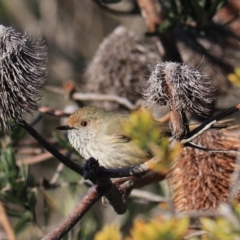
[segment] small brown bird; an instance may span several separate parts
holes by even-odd
[[[100,165],[109,168],[118,168],[134,166],[143,162],[151,158],[150,154],[133,143],[132,139],[125,135],[123,128],[123,123],[129,120],[129,115],[127,114],[113,112],[109,112],[103,109],[95,107],[83,107],[74,112],[69,118],[66,126],[57,127],[58,130],[68,130],[68,138],[71,144],[80,154],[80,155],[86,159],[93,157],[99,161]]]

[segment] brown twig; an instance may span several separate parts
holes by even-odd
[[[22,159],[17,160],[16,163],[18,166],[25,165],[32,165],[40,162],[45,161],[53,157],[53,154],[49,153],[50,152],[46,152],[41,154],[40,154],[36,156],[27,158],[22,160]],[[61,154],[65,154],[66,152],[66,150],[61,150],[59,151]]]
[[[43,107],[39,107],[38,110],[39,112],[54,116],[61,117],[69,117],[70,115],[70,114],[63,111],[59,110],[52,109],[48,107],[42,106]]]
[[[94,186],[88,190],[88,193],[84,196],[80,202],[67,217],[66,219],[50,232],[41,240],[56,240],[60,239],[71,230],[84,215],[93,205],[96,201],[102,197],[107,189],[102,189],[100,190],[98,186]]]
[[[51,184],[55,184],[57,181],[60,175],[60,174],[64,168],[64,164],[60,163],[58,164],[60,165],[58,165],[55,173],[52,178],[50,182]]]
[[[212,125],[213,125],[220,120],[240,110],[240,103],[235,106],[229,108],[219,113],[208,119],[199,126],[189,133],[189,137],[186,139],[182,139],[181,142],[184,146],[185,145],[193,140],[203,133],[210,129]]]
[[[217,153],[228,154],[232,154],[236,155],[237,153],[240,154],[240,151],[238,150],[226,150],[216,149],[208,148],[201,146],[198,144],[192,142],[188,142],[185,146],[193,147],[194,148],[205,151],[211,153]]]
[[[71,97],[73,100],[82,101],[108,101],[115,102],[129,109],[130,110],[135,110],[140,107],[141,103],[139,102],[138,101],[135,105],[126,98],[122,97],[112,94],[105,94],[93,93],[89,93],[73,92],[71,96]],[[57,116],[59,115],[54,114],[54,111],[56,111],[56,113],[60,115],[62,114],[68,116],[66,115],[68,114],[58,110],[57,111],[46,107],[42,107],[38,109],[40,109],[40,112],[46,113],[52,115]],[[50,86],[49,86],[45,89],[61,94],[66,94],[67,92],[61,88]],[[67,94],[71,94],[70,92]]]
[[[17,144],[18,147],[27,146],[29,147],[31,145],[37,145],[40,143],[35,139],[22,139],[24,140],[20,140]],[[47,138],[46,140],[50,143],[55,143],[55,139],[51,138]]]
[[[130,195],[128,196],[132,198],[137,198],[148,201],[149,202],[166,203],[167,201],[167,199],[156,194],[146,191],[142,190],[141,190],[136,189],[132,190]]]
[[[25,147],[16,147],[15,150],[16,148],[16,153],[22,155],[37,155],[43,153],[43,150],[41,148]]]
[[[125,184],[124,183],[125,191],[129,194],[135,188],[140,188],[147,185],[161,181],[165,179],[166,178],[166,174],[160,172],[150,171],[140,176],[138,176],[134,178],[130,181]]]
[[[112,101],[124,106],[130,110],[136,110],[140,105],[139,101],[135,104],[132,103],[127,99],[126,98],[111,94],[106,94],[88,93],[81,93],[77,92],[72,94],[72,99],[82,101],[103,101]]]
[[[48,151],[61,162],[66,166],[68,167],[77,173],[81,175],[83,174],[83,168],[79,165],[63,155],[49,143],[33,128],[25,121],[23,121],[25,120],[21,121],[20,125],[32,136]]]
[[[110,179],[98,179],[98,185],[90,188],[88,192],[83,198],[80,202],[68,216],[59,226],[55,228],[41,240],[56,240],[60,239],[76,225],[76,224],[92,206],[95,202],[103,196],[105,196],[114,208],[114,209],[118,214],[122,214],[126,212],[126,204],[123,193],[119,187],[111,182]]]

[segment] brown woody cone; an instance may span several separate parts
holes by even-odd
[[[228,202],[230,193],[231,181],[232,174],[235,168],[236,154],[211,153],[193,148],[186,147],[180,156],[173,165],[168,177],[169,182],[173,191],[173,198],[175,210],[177,212],[186,212],[208,210],[216,210],[221,202]],[[199,136],[194,142],[200,145],[209,148],[219,150],[237,150],[240,146],[240,131],[220,130],[211,130]],[[240,200],[240,194],[238,194],[236,199]]]
[[[89,92],[105,94],[116,94],[114,95],[125,97],[134,103],[138,100],[142,98],[143,86],[146,85],[146,82],[154,66],[160,58],[156,49],[151,48],[147,45],[142,43],[142,41],[136,36],[134,32],[128,31],[124,26],[119,26],[107,37],[103,40],[94,56],[93,60],[90,62],[84,75],[86,83],[85,82],[84,88]],[[112,103],[95,102],[94,105],[101,107],[103,106],[109,110],[111,110],[119,108],[118,104]]]

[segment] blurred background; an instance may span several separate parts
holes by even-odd
[[[240,68],[240,38],[239,34],[240,26],[239,16],[240,4],[236,1],[204,1],[199,0],[197,6],[180,1],[159,1],[158,20],[159,27],[153,30],[141,14],[140,1],[124,0],[116,4],[108,4],[116,1],[78,0],[0,0],[0,23],[5,26],[11,26],[20,32],[29,34],[34,38],[42,37],[48,49],[48,75],[47,84],[40,105],[60,110],[71,111],[77,107],[85,105],[97,105],[109,109],[130,111],[120,104],[107,102],[75,100],[72,94],[77,92],[86,93],[114,94],[128,99],[133,105],[141,101],[147,79],[157,63],[163,61],[173,61],[184,62],[194,68],[200,68],[203,73],[212,74],[216,88],[216,101],[211,113],[224,109],[239,102]],[[19,166],[23,161],[28,165],[26,173],[36,185],[33,192],[34,207],[36,203],[36,215],[24,216],[26,208],[22,206],[16,208],[20,215],[11,217],[11,223],[17,230],[19,239],[38,239],[52,228],[69,213],[86,192],[88,188],[77,175],[61,165],[47,153],[29,137],[22,132],[19,141],[15,146],[16,158]],[[68,239],[93,239],[94,234],[108,222],[119,224],[124,233],[128,233],[133,219],[137,216],[144,219],[161,211],[157,203],[135,197],[129,201],[129,211],[122,216],[117,216],[110,206],[104,207],[100,200],[68,236]],[[65,153],[64,148],[70,148],[65,137],[54,131],[56,127],[63,124],[65,120],[37,112],[29,121],[41,118],[34,127],[51,142]],[[159,195],[166,195],[165,183],[159,183],[145,189]],[[47,190],[40,186],[43,181],[50,181],[63,184],[55,189]],[[158,112],[161,117],[167,112],[166,107]],[[73,159],[82,163],[79,156],[73,154]],[[8,214],[16,207],[8,206]],[[0,239],[6,238],[3,230]],[[196,116],[191,116],[196,120],[203,120]],[[71,183],[71,186],[65,186],[64,183]],[[15,134],[20,133],[18,128]]]

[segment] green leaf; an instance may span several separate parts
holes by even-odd
[[[31,211],[32,212],[36,211],[35,210],[35,209],[37,202],[37,190],[38,189],[35,188],[31,189],[28,193],[28,197],[27,195],[28,200],[28,204],[29,208]]]
[[[15,227],[14,228],[16,234],[18,234],[22,232],[27,226],[27,225],[33,221],[33,216],[31,212],[30,211],[26,211],[28,212],[25,212],[17,223]]]

